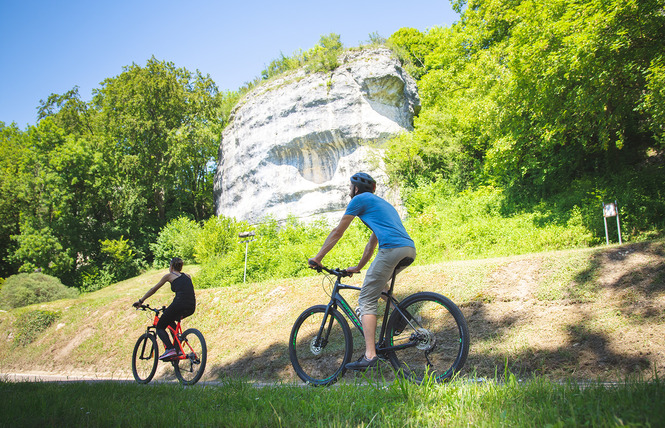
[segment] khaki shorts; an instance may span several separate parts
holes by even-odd
[[[361,289],[358,301],[360,308],[361,315],[366,314],[378,315],[378,300],[383,290],[389,282],[396,267],[399,262],[406,257],[415,259],[416,255],[415,247],[400,247],[399,248],[379,249],[377,254],[366,274],[363,285]],[[399,272],[405,268],[401,267],[398,271]]]

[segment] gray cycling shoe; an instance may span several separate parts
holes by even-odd
[[[367,359],[364,354],[355,362],[350,363],[346,364],[345,368],[352,370],[364,370],[368,368],[375,367],[379,360],[378,355],[371,359]]]

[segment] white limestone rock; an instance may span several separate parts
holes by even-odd
[[[413,117],[419,111],[420,103],[415,82],[401,67],[399,62],[387,48],[345,52],[340,58],[340,66],[331,73],[310,73],[300,70],[261,85],[248,94],[232,112],[231,121],[223,133],[214,185],[216,213],[241,220],[256,221],[268,215],[280,220],[292,215],[300,218],[330,214],[338,216],[348,203],[348,185],[350,176],[359,170],[370,174],[379,182],[378,194],[388,198],[382,163],[382,144],[394,135],[413,129]]]

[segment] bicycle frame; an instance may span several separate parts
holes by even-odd
[[[340,280],[342,276],[339,271],[327,271],[331,274],[336,276],[336,280],[331,293],[331,299],[327,306],[323,320],[317,336],[317,340],[316,344],[320,346],[322,340],[326,341],[331,329],[334,318],[331,315],[331,311],[335,309],[340,308],[347,317],[360,332],[364,336],[364,332],[361,321],[350,307],[348,303],[339,291],[348,289],[353,290],[360,291],[360,287],[343,284]],[[378,341],[376,346],[377,354],[386,354],[390,352],[416,346],[418,342],[413,340],[397,346],[386,346],[385,340],[386,340],[387,325],[390,313],[390,306],[393,305],[393,311],[396,310],[406,319],[410,325],[412,320],[417,324],[419,323],[399,308],[399,301],[393,297],[392,293],[395,281],[395,275],[393,275],[390,288],[388,292],[382,292],[382,296],[386,296],[386,305]]]
[[[181,343],[180,337],[182,334],[181,320],[176,321],[176,326],[175,330],[172,326],[168,325],[167,328],[170,332],[173,338],[173,343],[180,351],[180,355],[169,359],[168,361],[172,361],[188,359],[185,350],[182,346],[182,341]],[[150,333],[151,329],[156,336],[156,326],[160,319],[159,314],[164,311],[165,307],[162,307],[161,309],[147,308],[155,312],[155,315],[153,321],[153,325],[146,327],[146,333]],[[145,347],[146,343],[144,343],[144,347],[141,351],[141,356],[145,355]],[[187,342],[187,346],[189,346],[191,352],[194,352],[193,348]]]

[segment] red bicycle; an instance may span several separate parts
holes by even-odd
[[[175,347],[179,351],[177,355],[165,361],[170,362],[173,366],[177,378],[184,385],[192,385],[199,381],[205,370],[207,358],[207,348],[205,340],[202,334],[199,330],[192,328],[182,331],[181,323],[179,319],[174,330],[170,325],[168,329],[171,333]],[[159,350],[156,332],[156,326],[158,322],[160,313],[164,311],[166,307],[155,309],[146,304],[137,307],[136,309],[145,311],[149,310],[155,313],[153,325],[147,327],[146,331],[137,341],[133,351],[132,360],[132,370],[134,378],[138,383],[145,384],[151,381],[156,372],[158,361]]]

